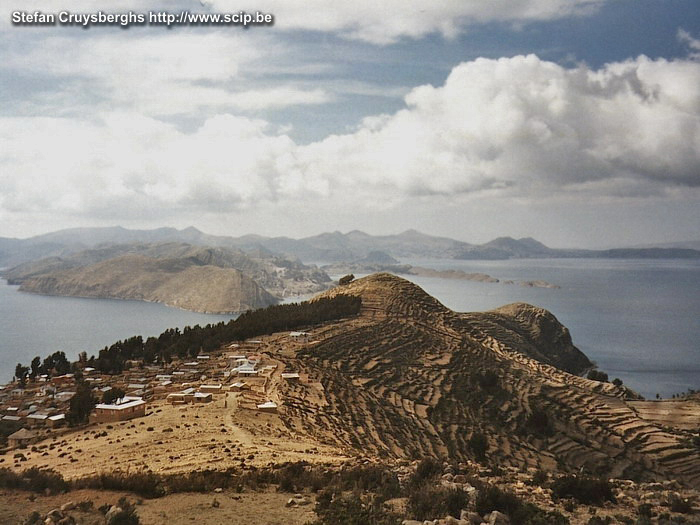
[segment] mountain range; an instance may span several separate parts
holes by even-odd
[[[61,257],[92,248],[115,244],[144,243],[183,243],[199,246],[230,248],[267,255],[280,254],[307,262],[353,262],[366,257],[373,252],[380,251],[397,258],[424,258],[498,260],[526,258],[700,258],[700,250],[675,245],[663,246],[649,246],[600,250],[551,248],[532,238],[500,237],[484,244],[473,244],[445,237],[432,236],[411,229],[398,234],[375,236],[356,230],[347,233],[331,232],[299,239],[247,235],[238,237],[209,235],[193,227],[183,229],[165,228],[150,230],[132,230],[116,226],[104,228],[79,228],[62,230],[25,239],[7,238],[0,237],[0,266],[9,267],[27,261],[53,256]],[[694,242],[684,246],[696,246]]]

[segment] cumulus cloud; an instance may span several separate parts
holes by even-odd
[[[534,193],[578,190],[628,193],[633,187],[661,193],[670,186],[699,187],[700,183],[700,64],[690,61],[651,60],[645,57],[608,65],[598,71],[580,67],[570,70],[532,55],[495,60],[479,59],[455,67],[442,87],[420,86],[406,96],[407,108],[391,116],[367,119],[354,134],[332,137],[300,149],[299,157],[309,172],[341,174],[334,182],[341,183],[344,177],[368,186],[396,188],[403,195],[471,193],[488,189]]]
[[[353,133],[329,136],[312,144],[298,145],[283,131],[262,120],[226,114],[211,117],[194,131],[184,131],[149,116],[113,111],[88,119],[29,117],[0,119],[0,193],[5,211],[28,212],[48,209],[61,213],[89,216],[103,212],[121,215],[231,212],[276,202],[283,206],[302,206],[319,200],[341,211],[360,206],[383,208],[388,204],[461,195],[513,195],[528,199],[576,193],[608,198],[696,191],[700,184],[700,63],[690,60],[653,60],[641,57],[594,70],[584,67],[566,68],[531,55],[494,60],[480,59],[456,65],[442,86],[416,86],[405,98],[406,107],[396,113],[365,118]]]

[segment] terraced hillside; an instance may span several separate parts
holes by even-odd
[[[649,410],[640,416],[635,394],[622,387],[581,378],[565,371],[580,372],[591,364],[573,345],[567,329],[549,312],[531,305],[515,304],[485,313],[457,313],[449,310],[412,283],[390,274],[376,274],[324,293],[361,295],[363,304],[360,316],[314,329],[314,340],[297,352],[274,356],[287,368],[301,371],[303,381],[274,385],[283,404],[281,414],[288,427],[319,441],[382,457],[447,457],[457,460],[484,456],[492,465],[585,471],[601,475],[645,480],[674,479],[691,486],[700,486],[700,450],[693,444],[687,428],[700,426],[700,402],[684,419],[684,427],[668,426],[668,419],[658,422]]]

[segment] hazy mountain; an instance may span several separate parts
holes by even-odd
[[[151,230],[130,230],[119,227],[107,228],[84,228],[59,231],[26,239],[0,238],[0,266],[11,266],[34,259],[53,256],[61,257],[90,248],[127,243],[185,243],[193,245],[239,249],[257,256],[279,254],[309,262],[355,262],[374,252],[383,252],[393,258],[421,258],[498,260],[519,258],[700,258],[700,250],[670,246],[612,249],[606,250],[562,249],[551,248],[532,238],[501,237],[484,244],[476,245],[444,237],[437,237],[410,230],[394,235],[375,236],[356,230],[344,234],[337,231],[299,239],[253,235],[234,237],[208,235],[192,227],[181,230],[166,228]]]

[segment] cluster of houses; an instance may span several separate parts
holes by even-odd
[[[98,403],[90,417],[90,422],[115,422],[145,416],[147,403],[161,398],[172,404],[192,404],[213,402],[215,395],[231,392],[241,393],[239,407],[268,412],[277,412],[277,404],[266,397],[267,382],[278,366],[273,363],[266,363],[263,355],[254,351],[244,352],[240,344],[230,344],[227,349],[238,351],[218,356],[200,355],[190,361],[160,366],[145,366],[140,362],[127,362],[128,370],[117,376],[100,375],[94,368],[83,368],[83,379],[91,385],[96,398],[101,399],[105,392],[118,387],[126,396],[109,403]],[[10,447],[27,445],[65,423],[70,400],[75,394],[76,381],[73,373],[54,377],[44,376],[28,381],[23,389],[15,384],[0,386],[0,420],[21,428],[7,438]],[[307,332],[290,332],[292,341],[306,343],[309,337]],[[297,372],[288,371],[281,374],[281,378],[287,381],[297,381],[301,378]],[[244,345],[254,350],[262,341],[249,341]]]

